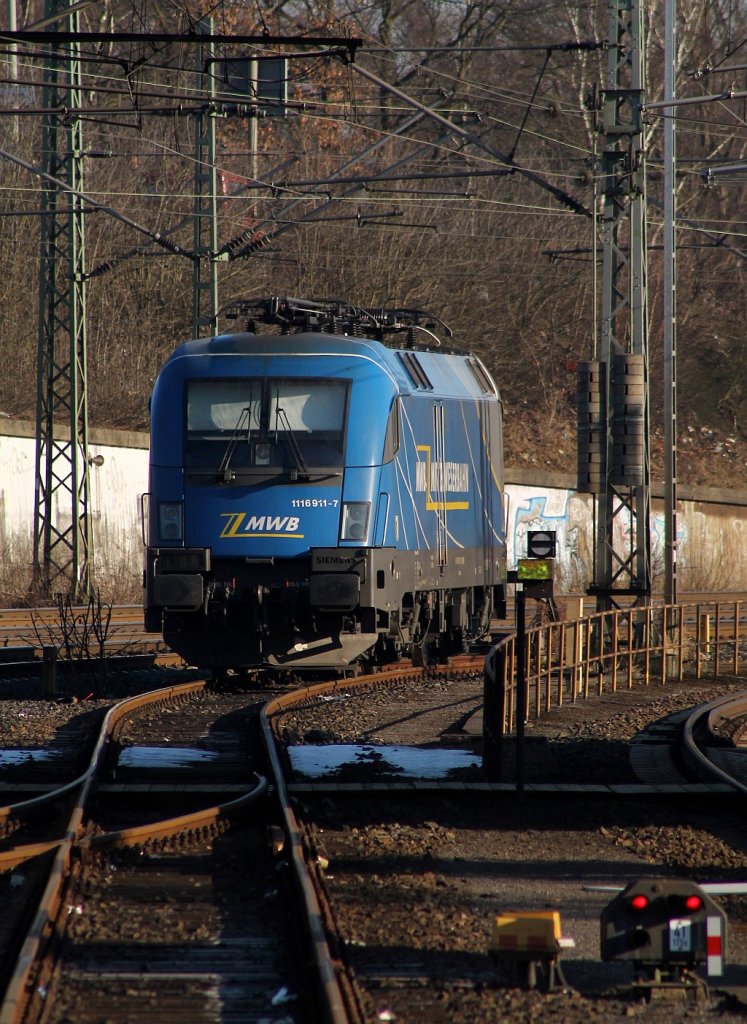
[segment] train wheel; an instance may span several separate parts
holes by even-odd
[[[438,650],[438,644],[436,638],[432,638],[426,637],[421,643],[413,645],[412,652],[412,662],[415,667],[426,667],[436,663]]]

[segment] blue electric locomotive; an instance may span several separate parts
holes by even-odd
[[[382,663],[406,656],[421,664],[458,651],[487,631],[492,614],[504,615],[506,570],[503,493],[502,405],[495,383],[476,356],[441,348],[426,314],[410,311],[363,310],[340,303],[275,298],[243,302],[237,309],[248,318],[248,331],[182,343],[163,366],[152,396],[144,622],[189,662],[218,674],[264,667],[289,670],[349,669],[363,663]],[[257,334],[258,323],[276,328]]]

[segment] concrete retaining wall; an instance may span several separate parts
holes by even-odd
[[[96,580],[128,582],[137,596],[142,566],[140,498],[147,488],[148,434],[135,432],[91,430],[89,440],[90,456],[103,456],[103,465],[91,467],[90,512],[93,524]],[[570,476],[507,468],[509,566],[526,553],[526,531],[552,528],[558,535],[558,587],[561,592],[583,592],[590,580],[593,545],[593,503],[590,496],[575,493],[575,480]],[[747,590],[747,491],[679,487],[678,517],[678,587],[687,590]],[[0,419],[0,575],[5,590],[31,566],[34,506],[35,440],[32,422]],[[662,585],[664,526],[660,488],[653,485],[651,531],[654,584]],[[630,525],[619,516],[619,551],[630,549],[621,532]]]
[[[678,491],[677,529],[677,566],[678,590],[747,590],[747,491],[679,486]],[[556,530],[558,540],[557,584],[561,592],[582,593],[590,583],[593,560],[594,530],[594,508],[592,496],[575,492],[575,478],[550,473],[540,480],[534,473],[508,468],[507,484],[510,563],[526,554],[526,533],[530,530]],[[654,591],[663,589],[665,522],[663,508],[663,487],[652,484],[651,523],[652,568]],[[622,515],[617,519],[616,550],[627,554],[632,544],[623,532],[630,529],[629,517]]]

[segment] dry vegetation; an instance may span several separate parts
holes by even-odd
[[[690,487],[726,488],[747,490],[747,439],[738,432],[731,433],[707,426],[696,427],[686,426],[679,433],[677,444],[677,475],[680,482]],[[509,408],[506,423],[506,465],[530,468],[543,468],[547,471],[576,475],[576,426],[572,411],[562,423],[557,424],[549,437],[546,425],[540,418],[525,411],[513,417]],[[651,484],[664,482],[664,439],[661,427],[652,426],[651,439]]]
[[[218,264],[220,301],[265,293],[348,298],[363,305],[393,303],[432,310],[452,327],[457,338],[482,356],[498,379],[507,409],[507,462],[575,472],[575,366],[593,357],[599,321],[599,276],[595,301],[592,267],[593,224],[502,161],[424,116],[409,124],[415,111],[334,59],[306,59],[289,63],[289,95],[296,104],[287,117],[259,121],[256,183],[250,176],[249,121],[237,116],[218,119],[219,244],[230,257]],[[603,49],[568,49],[573,41],[607,39],[607,6],[562,0],[449,4],[428,0],[382,0],[364,8],[297,0],[242,6],[224,0],[214,11],[216,32],[321,32],[362,38],[370,50],[356,61],[426,105],[434,106],[587,209],[593,209],[599,168],[591,157],[599,138],[587,97],[605,81],[606,55]],[[747,399],[743,376],[746,310],[743,179],[725,177],[706,190],[698,171],[714,160],[734,164],[745,158],[744,107],[736,102],[689,107],[678,123],[678,207],[682,214],[678,275],[679,477],[685,483],[735,486],[747,464]],[[195,95],[194,52],[185,46],[159,51],[146,44],[130,44],[128,77],[120,64],[85,62],[84,106],[111,111],[85,117],[84,191],[98,202],[192,251],[195,117],[173,109]],[[193,259],[170,252],[99,208],[86,214],[88,410],[92,425],[144,429],[149,395],[158,367],[177,342],[192,335]],[[0,212],[4,244],[0,250],[0,413],[33,419],[35,407],[38,300],[40,178],[7,158],[0,160]],[[679,6],[678,91],[684,95],[745,86],[745,71],[696,83],[691,73],[706,64],[727,63],[747,34],[747,8],[731,0],[683,0]],[[661,118],[648,119],[650,372],[653,476],[661,473],[662,371],[661,283]],[[18,58],[21,115],[3,148],[32,165],[41,165],[40,88],[45,63],[29,49]],[[82,16],[82,29],[185,31],[201,12],[188,2],[179,17],[155,0],[137,11],[120,0],[106,0]],[[662,5],[647,0],[648,96],[661,93]],[[347,175],[386,175],[389,183],[311,184],[342,170]],[[43,18],[42,0],[28,0],[18,15],[21,25]],[[122,44],[110,43],[99,54],[122,56]],[[58,289],[66,288],[64,266],[58,266]]]

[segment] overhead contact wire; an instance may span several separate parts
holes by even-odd
[[[89,197],[86,193],[75,189],[62,180],[48,173],[0,147],[0,157],[26,169],[31,173],[54,185],[64,193],[76,197],[93,209],[106,213],[112,217],[146,236],[170,252],[193,260],[197,257],[193,252],[186,250],[159,232],[154,232],[109,206],[98,202]]]

